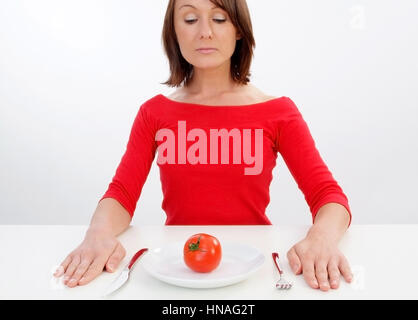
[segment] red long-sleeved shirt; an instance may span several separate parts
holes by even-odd
[[[142,189],[156,155],[168,157],[170,151],[176,161],[166,162],[156,161],[159,168],[163,194],[162,208],[167,216],[165,225],[271,225],[270,221],[266,215],[265,210],[270,201],[269,188],[272,178],[272,171],[276,164],[277,152],[281,155],[303,194],[311,212],[313,222],[320,207],[327,203],[333,202],[343,205],[349,213],[351,222],[351,213],[347,198],[322,159],[316,147],[307,125],[298,109],[292,100],[286,96],[259,103],[237,106],[212,106],[174,101],[159,93],[140,106],[132,127],[125,152],[113,178],[101,200],[105,198],[114,198],[133,216]],[[222,139],[218,140],[218,161],[211,160],[216,158],[215,147],[211,148],[211,131],[215,130],[226,129],[228,133],[235,132],[237,139],[229,138],[229,159],[222,161]],[[249,140],[251,143],[251,154],[254,158],[252,162],[245,158],[244,153],[248,153]],[[202,157],[198,163],[192,161],[191,153]],[[245,174],[245,170],[254,166],[253,174]],[[169,140],[169,134],[161,135],[170,130],[175,140]],[[262,170],[256,154],[262,154]],[[202,142],[196,153],[197,141]],[[189,138],[192,128],[195,135]],[[254,170],[258,162],[258,170]],[[164,152],[163,146],[168,147]],[[236,162],[233,156],[237,156]]]

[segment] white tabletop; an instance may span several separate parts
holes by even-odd
[[[232,299],[388,299],[418,299],[418,277],[416,273],[418,262],[416,245],[418,241],[418,225],[351,225],[338,246],[350,263],[354,276],[353,282],[349,284],[341,277],[339,289],[325,292],[310,288],[305,281],[302,275],[295,276],[291,271],[286,256],[287,251],[305,236],[310,226],[132,226],[118,237],[127,251],[127,255],[114,273],[104,272],[87,285],[68,288],[62,284],[62,277],[58,280],[51,275],[62,259],[82,241],[87,226],[37,225],[1,225],[0,230],[0,273],[2,277],[0,284],[0,299],[100,299],[106,287],[119,273],[135,252],[144,247],[155,248],[174,241],[183,241],[193,234],[203,232],[215,235],[221,241],[239,242],[257,247],[264,253],[266,258],[263,266],[246,280],[226,287],[207,289],[194,289],[175,286],[156,279],[146,273],[139,260],[132,269],[130,279],[120,290],[106,299],[137,299],[186,300],[215,299],[219,300]],[[293,282],[293,289],[286,291],[277,290],[274,284],[279,277],[271,256],[271,251],[278,251],[282,258],[282,267],[287,278]]]

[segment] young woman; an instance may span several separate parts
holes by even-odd
[[[159,94],[144,102],[140,107],[132,127],[126,151],[106,192],[100,200],[83,242],[66,257],[55,276],[64,275],[64,283],[70,287],[87,284],[104,270],[113,272],[127,253],[116,237],[129,226],[144,183],[157,152],[164,198],[162,206],[167,216],[166,225],[215,225],[272,224],[264,213],[269,201],[269,187],[278,152],[280,153],[304,195],[312,214],[313,224],[304,239],[294,245],[287,253],[288,260],[295,274],[303,274],[305,280],[312,288],[325,290],[338,287],[341,274],[350,283],[352,275],[348,262],[338,248],[338,243],[351,223],[351,214],[347,198],[321,158],[306,123],[292,100],[286,96],[276,97],[267,95],[249,83],[250,67],[255,44],[249,12],[245,0],[170,0],[166,11],[162,39],[170,64],[170,77],[164,84],[178,88],[169,97]]]

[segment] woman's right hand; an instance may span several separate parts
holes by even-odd
[[[55,278],[64,275],[64,284],[71,288],[77,285],[85,285],[102,273],[104,269],[109,272],[114,272],[120,263],[126,255],[126,251],[116,237],[106,232],[88,230],[82,243],[65,258],[57,270],[54,274]]]

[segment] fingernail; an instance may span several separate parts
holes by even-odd
[[[298,269],[299,266],[298,265],[294,265],[293,268],[294,273],[296,273]]]
[[[112,271],[113,271],[114,267],[113,265],[108,265],[109,270]]]
[[[337,285],[337,281],[336,280],[332,280],[331,283],[332,285],[336,286]]]
[[[85,278],[83,277],[82,277],[79,282],[84,282]]]
[[[73,284],[77,281],[75,279],[71,279],[69,282],[69,284]]]
[[[68,274],[66,277],[65,275],[63,280],[66,281],[70,278],[69,277]]]
[[[313,284],[314,286],[318,286],[318,282],[315,280],[314,279]]]
[[[61,274],[61,270],[64,269],[62,267],[58,267],[54,273],[54,274],[52,275],[57,276]]]

